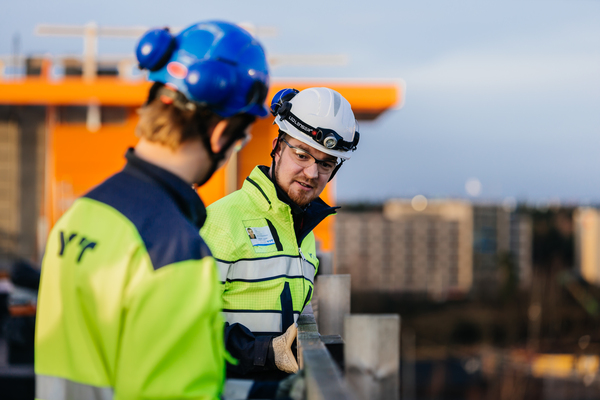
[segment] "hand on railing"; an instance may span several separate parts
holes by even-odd
[[[278,369],[288,373],[295,373],[299,370],[298,364],[291,349],[292,344],[296,338],[297,334],[297,324],[293,323],[286,331],[283,335],[273,338],[272,343],[276,365]]]

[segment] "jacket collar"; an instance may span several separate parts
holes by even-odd
[[[273,181],[269,175],[269,167],[262,165],[255,167],[251,173],[246,179],[244,186],[245,188],[249,184],[259,191],[263,198],[268,203],[267,208],[271,207],[276,208],[291,208],[293,216],[301,214],[305,211],[292,201],[286,193]]]
[[[135,153],[133,148],[129,148],[126,153],[127,164],[122,171],[137,177],[148,182],[156,184],[161,187],[174,202],[185,217],[195,226],[199,229],[203,226],[206,219],[206,209],[202,201],[195,190],[186,182],[174,174],[160,167],[139,158]]]

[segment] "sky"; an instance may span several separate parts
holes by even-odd
[[[503,201],[509,198],[536,204],[560,202],[584,204],[600,204],[600,0],[471,0],[267,1],[217,0],[143,1],[23,0],[10,2],[5,0],[0,8],[0,55],[12,54],[15,34],[22,53],[82,54],[82,40],[74,38],[35,37],[33,28],[40,23],[81,25],[94,20],[99,26],[185,26],[203,19],[219,19],[277,28],[277,36],[260,39],[270,55],[301,54],[345,55],[349,61],[343,66],[280,66],[272,68],[272,79],[304,77],[313,78],[403,80],[406,88],[403,106],[388,111],[374,121],[361,123],[361,143],[349,162],[345,163],[336,180],[338,202],[378,202],[390,198],[423,195],[429,198],[469,198],[479,201]],[[133,52],[135,39],[100,39],[99,54],[125,54]]]

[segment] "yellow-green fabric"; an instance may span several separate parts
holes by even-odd
[[[290,290],[295,321],[312,296],[314,279],[318,266],[314,235],[311,231],[303,240],[299,248],[294,228],[294,222],[290,206],[278,199],[274,185],[266,175],[257,166],[240,189],[207,207],[207,220],[201,231],[202,236],[210,247],[219,267],[223,291],[223,303],[225,320],[231,324],[240,323],[254,332],[265,333],[275,333],[282,332],[282,311],[281,296],[287,282]],[[272,244],[269,240],[263,240],[262,244],[256,244],[252,236],[261,232],[275,239]]]
[[[114,399],[122,400],[145,399],[218,399],[223,388],[225,371],[221,290],[215,260],[210,256],[190,257],[160,266],[155,266],[137,226],[115,208],[91,198],[84,197],[77,200],[54,227],[48,239],[42,270],[35,338],[35,371],[38,378],[37,399],[69,399],[73,393],[94,392],[112,393]],[[193,245],[201,240],[196,229],[196,237],[188,242]],[[188,223],[179,213],[172,218]],[[149,195],[164,195],[158,189],[156,193],[145,191]],[[123,187],[132,186],[125,178]],[[158,214],[159,210],[148,210]]]

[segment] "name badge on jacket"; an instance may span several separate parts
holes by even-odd
[[[249,220],[243,221],[246,233],[256,253],[261,253],[275,251],[277,250],[273,248],[275,245],[275,241],[269,227],[264,219],[257,219],[253,220]]]

